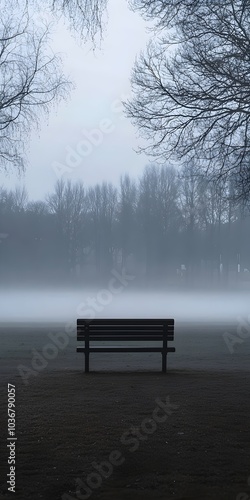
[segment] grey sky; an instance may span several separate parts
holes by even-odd
[[[109,0],[109,21],[101,48],[94,53],[90,49],[90,44],[80,46],[76,39],[67,30],[63,23],[59,24],[53,43],[55,50],[62,53],[65,72],[75,84],[75,88],[66,102],[62,101],[56,109],[52,109],[48,122],[42,121],[39,132],[34,132],[31,136],[29,152],[29,164],[20,182],[15,172],[6,176],[0,173],[0,184],[11,188],[21,182],[26,185],[31,199],[40,199],[51,190],[61,171],[64,170],[64,177],[74,180],[81,179],[85,185],[91,185],[104,180],[118,183],[121,174],[127,172],[136,177],[140,174],[148,161],[145,155],[138,155],[132,150],[138,146],[137,131],[124,116],[119,101],[130,94],[130,75],[136,55],[146,46],[149,35],[146,31],[146,25],[139,15],[131,12],[128,8],[126,0]],[[87,145],[83,130],[89,131],[99,129],[99,144],[95,146]],[[75,158],[76,162],[73,168],[67,155],[71,149],[81,151],[81,155]],[[58,163],[65,166],[58,168]]]

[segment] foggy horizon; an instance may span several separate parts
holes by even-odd
[[[175,319],[177,325],[181,323],[203,323],[207,325],[224,324],[236,324],[240,322],[250,323],[249,305],[250,291],[193,291],[163,291],[165,292],[135,290],[129,291],[121,286],[121,290],[116,293],[112,292],[108,284],[100,288],[92,286],[81,290],[63,289],[57,288],[44,290],[30,289],[12,290],[0,289],[0,301],[1,305],[0,318],[0,324],[5,323],[22,325],[35,323],[46,324],[53,323],[64,324],[68,322],[75,324],[76,318],[81,317],[86,319],[105,318],[160,318],[170,317]]]

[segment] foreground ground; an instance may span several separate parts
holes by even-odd
[[[75,339],[71,337],[69,345],[38,374],[29,377],[28,384],[24,384],[18,368],[21,363],[27,367],[31,366],[31,347],[41,353],[48,340],[48,331],[44,328],[16,330],[5,328],[0,332],[2,345],[1,408],[0,422],[3,451],[1,455],[1,498],[64,500],[90,498],[94,500],[203,499],[247,500],[250,496],[250,488],[247,483],[250,472],[250,431],[249,369],[250,337],[235,346],[235,353],[230,353],[223,336],[229,327],[180,326],[176,332],[176,354],[169,355],[169,373],[165,376],[159,372],[160,366],[159,356],[150,354],[123,355],[120,359],[110,354],[95,356],[91,364],[92,372],[86,376],[82,371],[83,361],[81,354],[75,355]],[[16,496],[6,491],[7,462],[6,439],[7,435],[7,383],[16,384],[17,456]],[[110,454],[115,451],[120,452],[115,455],[120,465],[110,465]],[[102,476],[95,475],[102,462]],[[155,409],[166,402],[165,411]],[[161,416],[162,422],[152,420],[155,415]],[[236,328],[231,326],[231,333],[236,334]]]

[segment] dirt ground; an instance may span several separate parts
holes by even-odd
[[[180,499],[184,500],[247,500],[250,496],[250,487],[247,482],[250,475],[249,370],[250,337],[239,343],[231,355],[222,336],[229,327],[178,327],[176,333],[176,353],[168,356],[168,374],[162,375],[159,356],[148,354],[124,355],[120,358],[113,354],[93,355],[90,374],[83,373],[83,356],[75,353],[75,338],[71,338],[68,346],[38,374],[29,377],[28,384],[24,384],[19,370],[20,364],[31,367],[31,346],[41,353],[48,340],[47,329],[1,329],[1,382],[0,386],[1,408],[0,412],[1,440],[1,479],[0,498],[59,500],[85,499],[116,500]],[[7,432],[7,383],[16,385],[16,494],[7,491],[6,475],[8,471]],[[236,334],[235,327],[231,327],[232,334]]]

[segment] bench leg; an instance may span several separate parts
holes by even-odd
[[[89,352],[85,352],[85,373],[88,373],[89,371]]]
[[[167,355],[166,353],[162,353],[162,372],[165,373],[166,373],[167,369]]]

